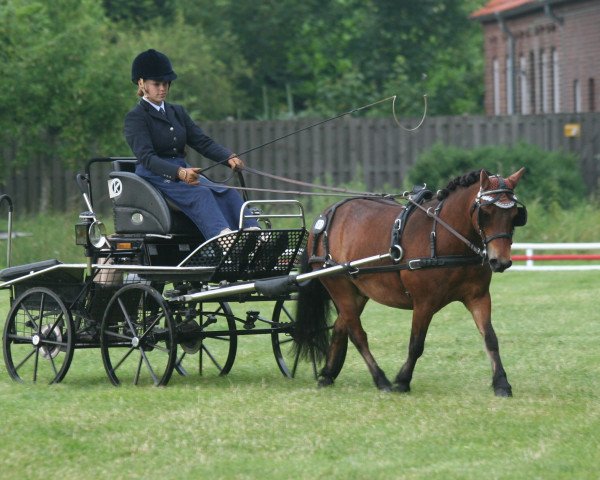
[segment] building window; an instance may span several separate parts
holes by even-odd
[[[513,83],[513,71],[512,64],[510,56],[506,56],[506,88],[507,110],[507,114],[514,114],[514,106]]]
[[[553,101],[553,110],[556,114],[560,112],[560,87],[559,64],[559,58],[558,53],[555,48],[552,51],[552,63]]]
[[[581,88],[579,80],[575,79],[577,80],[574,80],[573,89],[573,97],[574,111],[577,113],[581,112]]]
[[[521,55],[519,61],[519,68],[520,100],[521,114],[529,114],[528,84],[527,79],[527,62],[525,56]]]
[[[595,97],[595,83],[593,78],[590,78],[588,82],[589,107],[589,111],[591,112],[595,112],[596,110]]]
[[[493,94],[494,114],[499,116],[500,112],[500,80],[499,63],[497,59],[493,59]]]
[[[548,53],[542,49],[540,56],[540,69],[541,91],[541,108],[543,113],[549,113],[549,87],[548,64]]]
[[[532,50],[529,55],[528,76],[529,74],[529,97],[530,113],[536,113],[536,77],[535,60],[535,56]]]

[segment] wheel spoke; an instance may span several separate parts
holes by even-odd
[[[63,312],[61,311],[56,320],[49,329],[48,331],[49,333],[54,331],[55,328],[57,328],[59,322],[62,321],[63,316]],[[59,330],[60,332],[60,329]]]
[[[49,356],[49,357],[52,367],[53,370],[56,377],[58,375],[58,371],[56,367],[55,360],[54,362],[54,358],[51,353]]]
[[[116,371],[123,363],[135,349],[135,347],[131,347],[128,351],[121,359],[113,368],[113,371],[117,372]]]
[[[157,350],[161,352],[166,353],[168,354],[169,352],[168,348],[162,346],[162,345],[147,343],[147,345],[153,349]]]
[[[31,336],[25,337],[15,334],[8,334],[6,338],[17,342],[12,342],[14,343],[19,344],[28,343],[26,344],[31,344],[32,337]]]
[[[294,360],[292,370],[292,377],[295,377],[297,369],[299,363],[300,355],[299,353],[296,353],[294,357]]]
[[[41,345],[52,345],[56,346],[65,347],[67,346],[67,343],[63,342],[60,342],[52,340],[46,338],[41,341]]]
[[[293,338],[290,337],[280,341],[279,343],[280,345],[284,345],[289,343],[293,343]]]
[[[34,364],[33,379],[33,383],[36,383],[37,381],[37,374],[39,359],[39,347],[35,347],[35,355]]]
[[[318,378],[317,363],[316,355],[313,349],[311,357],[314,377],[316,379]]]
[[[118,297],[117,300],[122,313],[130,329],[132,336],[136,336],[137,331],[134,326],[128,313],[126,307],[121,298],[122,297]]]
[[[147,335],[151,332],[161,319],[162,318],[164,318],[164,314],[161,314],[154,320],[148,329],[144,332],[140,338],[140,341],[144,340]]]
[[[218,340],[227,342],[231,342],[231,339],[228,335],[227,337],[221,336],[209,336],[211,337],[206,337],[205,340],[207,338],[211,340]]]
[[[133,384],[136,385],[138,384],[141,372],[142,365],[143,361],[143,358],[141,354],[140,354],[137,368],[136,373],[134,377]]]
[[[203,343],[202,348],[202,349],[210,359],[220,372],[223,370],[223,369],[216,359],[204,345]]]
[[[109,330],[107,330],[103,333],[108,336],[125,340],[130,341],[131,341],[132,337],[131,336],[127,336],[123,334]]]
[[[31,322],[32,324],[32,329],[39,333],[38,328],[42,329],[37,325],[36,321],[25,304],[23,302],[22,307],[25,313]]]
[[[183,352],[181,356],[177,359],[175,366],[176,369],[178,373],[182,376],[187,376],[187,371],[182,364],[183,360],[187,354],[186,352]]]
[[[31,357],[33,355],[36,353],[36,348],[34,347],[19,364],[14,367],[15,371],[18,371]]]
[[[45,311],[46,295],[43,291],[40,298],[39,315],[39,322],[37,334],[41,334],[41,330],[43,323],[44,315]]]
[[[154,371],[146,354],[144,350],[140,349],[141,354],[152,377],[155,385],[158,385],[160,382]]]

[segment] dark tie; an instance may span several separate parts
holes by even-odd
[[[166,117],[166,113],[163,107],[161,107],[160,110],[159,110],[162,115]]]

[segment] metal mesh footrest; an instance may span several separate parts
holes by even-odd
[[[217,266],[215,276],[221,279],[232,279],[237,280],[287,274],[293,267],[306,242],[307,234],[305,228],[295,230],[259,230],[235,232],[212,239],[200,246],[178,266],[182,267],[203,266]]]

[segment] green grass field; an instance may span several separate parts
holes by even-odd
[[[322,479],[464,479],[499,478],[581,479],[598,478],[600,439],[599,273],[526,273],[509,271],[493,278],[494,322],[514,398],[495,398],[490,387],[490,369],[481,338],[464,307],[454,303],[434,317],[424,353],[417,366],[410,395],[378,393],[356,349],[350,348],[346,364],[334,388],[318,389],[308,374],[289,381],[277,371],[268,337],[240,337],[236,362],[228,377],[174,375],[168,387],[113,387],[106,379],[99,350],[78,350],[66,379],[59,385],[24,386],[10,380],[2,364],[0,371],[0,477],[4,479],[78,478],[151,479],[252,479],[257,478]],[[404,361],[410,327],[410,313],[370,304],[363,319],[374,355],[391,379]],[[7,298],[3,293],[0,312],[8,311]]]

